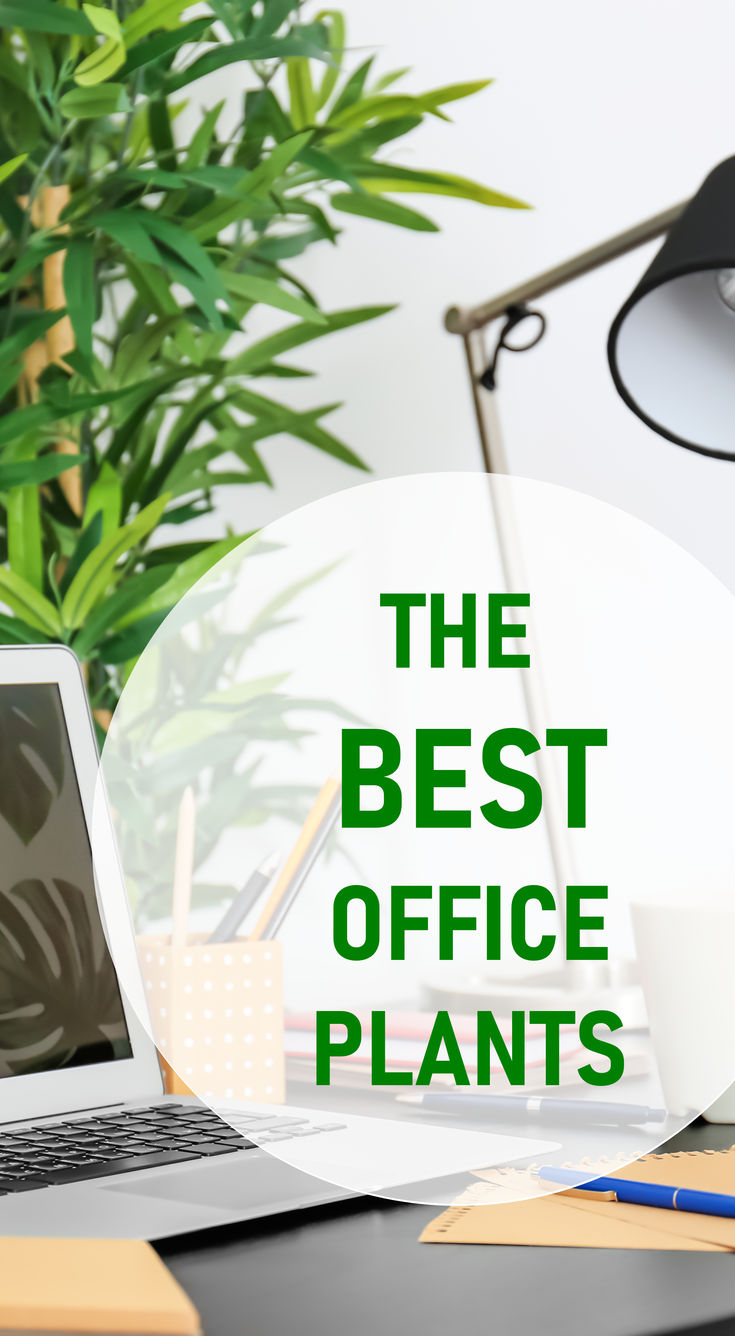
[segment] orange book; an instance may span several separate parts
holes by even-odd
[[[197,1310],[149,1244],[136,1240],[81,1239],[0,1237],[0,1333],[95,1333],[117,1336],[200,1336],[201,1326]]]

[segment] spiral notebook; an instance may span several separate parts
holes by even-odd
[[[563,1192],[541,1196],[537,1180],[529,1171],[509,1169],[480,1171],[477,1183],[468,1188],[455,1203],[429,1224],[420,1236],[421,1242],[698,1251],[735,1251],[735,1220],[573,1196]],[[735,1195],[735,1146],[726,1151],[680,1152],[648,1155],[624,1166],[604,1160],[584,1167],[594,1173]]]

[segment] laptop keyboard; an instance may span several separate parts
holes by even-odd
[[[338,1130],[345,1125],[334,1123],[314,1124],[303,1118],[237,1111],[238,1131],[207,1108],[169,1103],[150,1107],[125,1109],[90,1117],[11,1130],[0,1130],[0,1195],[105,1177],[246,1150],[272,1142]]]

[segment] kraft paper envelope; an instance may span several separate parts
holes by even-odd
[[[709,1251],[735,1251],[735,1220],[577,1197],[562,1193],[539,1195],[538,1181],[529,1173],[510,1169],[479,1171],[480,1182],[465,1191],[461,1199],[425,1228],[420,1241],[525,1245]],[[649,1156],[621,1168],[603,1162],[585,1167],[601,1174],[735,1195],[735,1148],[721,1152],[683,1152]],[[523,1192],[525,1199],[509,1202],[507,1198]]]

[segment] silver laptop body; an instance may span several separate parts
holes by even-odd
[[[228,1150],[226,1140],[213,1154],[160,1166],[154,1146],[133,1172],[101,1172],[87,1164],[88,1180],[54,1182],[53,1157],[43,1151],[58,1143],[56,1131],[61,1123],[73,1149],[93,1151],[96,1130],[127,1125],[127,1112],[136,1110],[143,1133],[152,1132],[144,1110],[164,1110],[169,1120],[203,1108],[193,1099],[166,1097],[154,1044],[147,1028],[143,989],[138,970],[133,928],[110,825],[99,843],[100,804],[94,802],[99,760],[79,662],[63,647],[0,648],[0,847],[3,851],[0,891],[0,1234],[158,1238],[296,1209],[350,1195],[273,1157],[256,1144],[245,1150]],[[309,1125],[281,1108],[251,1106],[241,1114],[261,1139],[276,1120],[303,1129]],[[4,1166],[33,1162],[43,1186],[30,1187]],[[96,987],[80,991],[78,1009],[73,985],[94,969]]]

